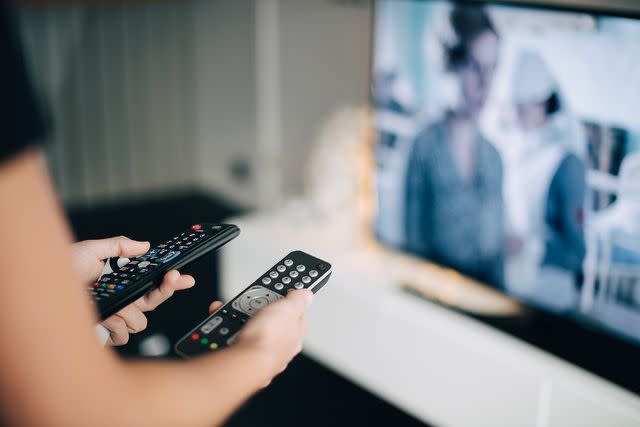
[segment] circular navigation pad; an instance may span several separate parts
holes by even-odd
[[[271,303],[275,302],[284,297],[283,296],[262,286],[254,286],[246,290],[246,291],[233,301],[232,306],[235,309],[251,316],[257,312],[257,311]]]

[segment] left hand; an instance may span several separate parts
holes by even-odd
[[[163,281],[160,286],[150,291],[120,311],[103,321],[102,325],[110,331],[109,343],[113,345],[123,345],[128,342],[129,334],[140,332],[147,327],[147,319],[143,313],[152,310],[172,296],[175,291],[191,288],[195,283],[195,279],[189,275],[182,275],[176,270],[171,270],[165,274]],[[82,241],[72,244],[72,252],[73,260],[82,280],[86,284],[95,281],[102,271],[104,266],[104,260],[111,257],[125,257],[130,258],[142,255],[148,251],[150,247],[149,242],[135,241],[121,236],[106,239]]]

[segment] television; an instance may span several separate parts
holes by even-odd
[[[372,98],[376,139],[375,143],[376,237],[385,245],[467,275],[522,302],[551,319],[557,319],[569,335],[586,337],[578,346],[592,352],[600,337],[619,345],[626,360],[636,360],[640,352],[640,72],[640,19],[630,11],[568,8],[536,3],[379,0],[375,3],[372,70]]]

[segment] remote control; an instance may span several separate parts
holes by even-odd
[[[308,289],[315,293],[326,284],[332,272],[332,266],[326,262],[301,251],[294,251],[282,259],[250,285],[245,290],[199,324],[191,331],[177,342],[175,347],[176,353],[184,358],[188,358],[220,349],[233,344],[234,339],[244,324],[258,311],[262,308],[285,297],[287,293],[295,289]]]
[[[111,258],[106,262],[103,272],[96,282],[89,286],[94,301],[98,307],[100,318],[105,319],[131,303],[151,289],[161,283],[165,273],[170,270],[180,268],[208,253],[222,246],[239,235],[240,231],[236,225],[203,223],[194,225],[185,231],[152,248],[142,256],[131,259],[123,258]]]

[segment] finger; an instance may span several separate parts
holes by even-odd
[[[102,325],[110,331],[110,344],[118,346],[123,345],[127,343],[129,338],[129,334],[124,320],[118,316],[115,315],[108,318],[102,322]]]
[[[134,305],[129,305],[117,312],[116,315],[123,319],[126,325],[127,331],[130,333],[137,333],[143,331],[147,326],[148,321],[146,317],[141,310]]]
[[[215,301],[211,303],[209,307],[209,313],[212,314],[218,310],[223,306],[223,303],[220,301]]]
[[[133,257],[141,255],[145,253],[149,250],[150,244],[149,242],[131,240],[123,236],[119,236],[105,239],[87,241],[87,245],[93,253],[98,259],[105,259],[118,256],[123,257]]]
[[[165,276],[160,286],[152,290],[138,300],[137,306],[143,311],[149,311],[154,309],[172,296],[176,290],[181,290],[190,288],[195,285],[195,279],[189,275],[182,275],[176,270],[170,270]]]

